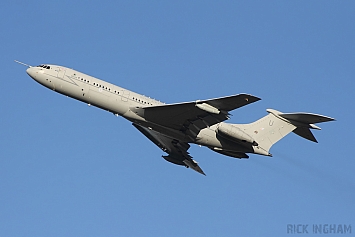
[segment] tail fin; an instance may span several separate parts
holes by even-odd
[[[333,121],[334,119],[326,116],[308,113],[282,113],[278,111],[271,109],[267,109],[268,115],[250,124],[236,125],[239,127],[246,133],[253,137],[258,144],[258,147],[255,147],[255,153],[266,155],[270,155],[269,153],[270,147],[288,134],[292,131],[298,135],[313,142],[318,142],[315,138],[310,129],[316,129],[320,130],[320,128],[313,124],[324,122]]]

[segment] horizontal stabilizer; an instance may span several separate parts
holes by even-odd
[[[307,113],[282,113],[278,111],[270,109],[267,110],[267,111],[282,119],[296,127],[293,131],[296,134],[308,140],[315,142],[317,142],[317,141],[310,129],[321,129],[317,126],[313,124],[318,123],[333,121],[336,119],[326,116],[317,114]]]
[[[318,143],[318,142],[311,131],[310,130],[309,128],[303,127],[297,127],[293,132],[298,135],[308,140]]]
[[[291,120],[299,122],[306,124],[311,124],[325,122],[331,121],[335,120],[335,119],[325,116],[316,114],[306,113],[282,113],[278,115],[288,120]]]

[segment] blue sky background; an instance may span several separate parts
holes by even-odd
[[[0,53],[2,91],[0,95],[1,122],[0,127],[0,236],[264,236],[287,236],[287,224],[341,224],[352,225],[352,236],[355,231],[354,125],[355,25],[355,1],[349,1],[125,1],[104,1],[4,1],[0,9],[1,18]],[[267,114],[265,109],[272,108],[285,112],[312,112],[336,118],[336,122],[320,124],[322,131],[314,131],[319,143],[313,143],[291,134],[272,147],[273,158],[253,155],[247,160],[233,159],[193,145],[189,151],[206,173],[206,177],[190,170],[169,163],[161,158],[164,153],[135,129],[130,123],[109,113],[55,93],[43,87],[26,75],[24,66],[14,63],[14,59],[33,65],[46,63],[66,66],[168,103],[191,101],[248,92],[263,99],[258,102],[234,111],[231,123],[249,123]]]

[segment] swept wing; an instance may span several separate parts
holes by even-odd
[[[133,123],[133,125],[149,139],[169,155],[167,156],[163,156],[164,159],[168,161],[178,165],[182,165],[190,168],[201,174],[206,175],[199,166],[196,161],[194,161],[187,151],[190,146],[188,143],[178,141],[178,140],[170,138],[160,133],[137,124]]]
[[[206,100],[200,100],[192,102],[180,103],[149,107],[135,107],[130,109],[135,112],[135,113],[143,117],[148,121],[166,127],[181,131],[192,138],[195,138],[200,130],[213,125],[219,123],[228,119],[230,114],[228,112],[259,100],[260,98],[247,94],[239,94],[230,96]]]

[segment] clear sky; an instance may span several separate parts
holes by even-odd
[[[283,236],[287,236],[287,225],[308,225],[308,235],[312,235],[312,224],[352,225],[352,236],[355,232],[354,124],[355,26],[355,1],[104,1],[41,1],[5,1],[1,3],[0,38],[1,82],[0,105],[1,117],[0,130],[0,236]],[[24,66],[14,63],[15,59],[33,65],[49,63],[66,66],[168,103],[184,102],[243,93],[254,94],[263,100],[232,112],[231,123],[249,123],[267,114],[266,109],[271,108],[286,112],[312,112],[336,118],[335,122],[320,124],[323,130],[313,132],[320,143],[313,143],[292,133],[271,148],[272,158],[254,155],[246,160],[233,159],[213,152],[206,148],[193,145],[189,151],[208,176],[203,176],[191,170],[167,162],[161,157],[164,153],[124,119],[53,92],[38,84],[27,75]]]

